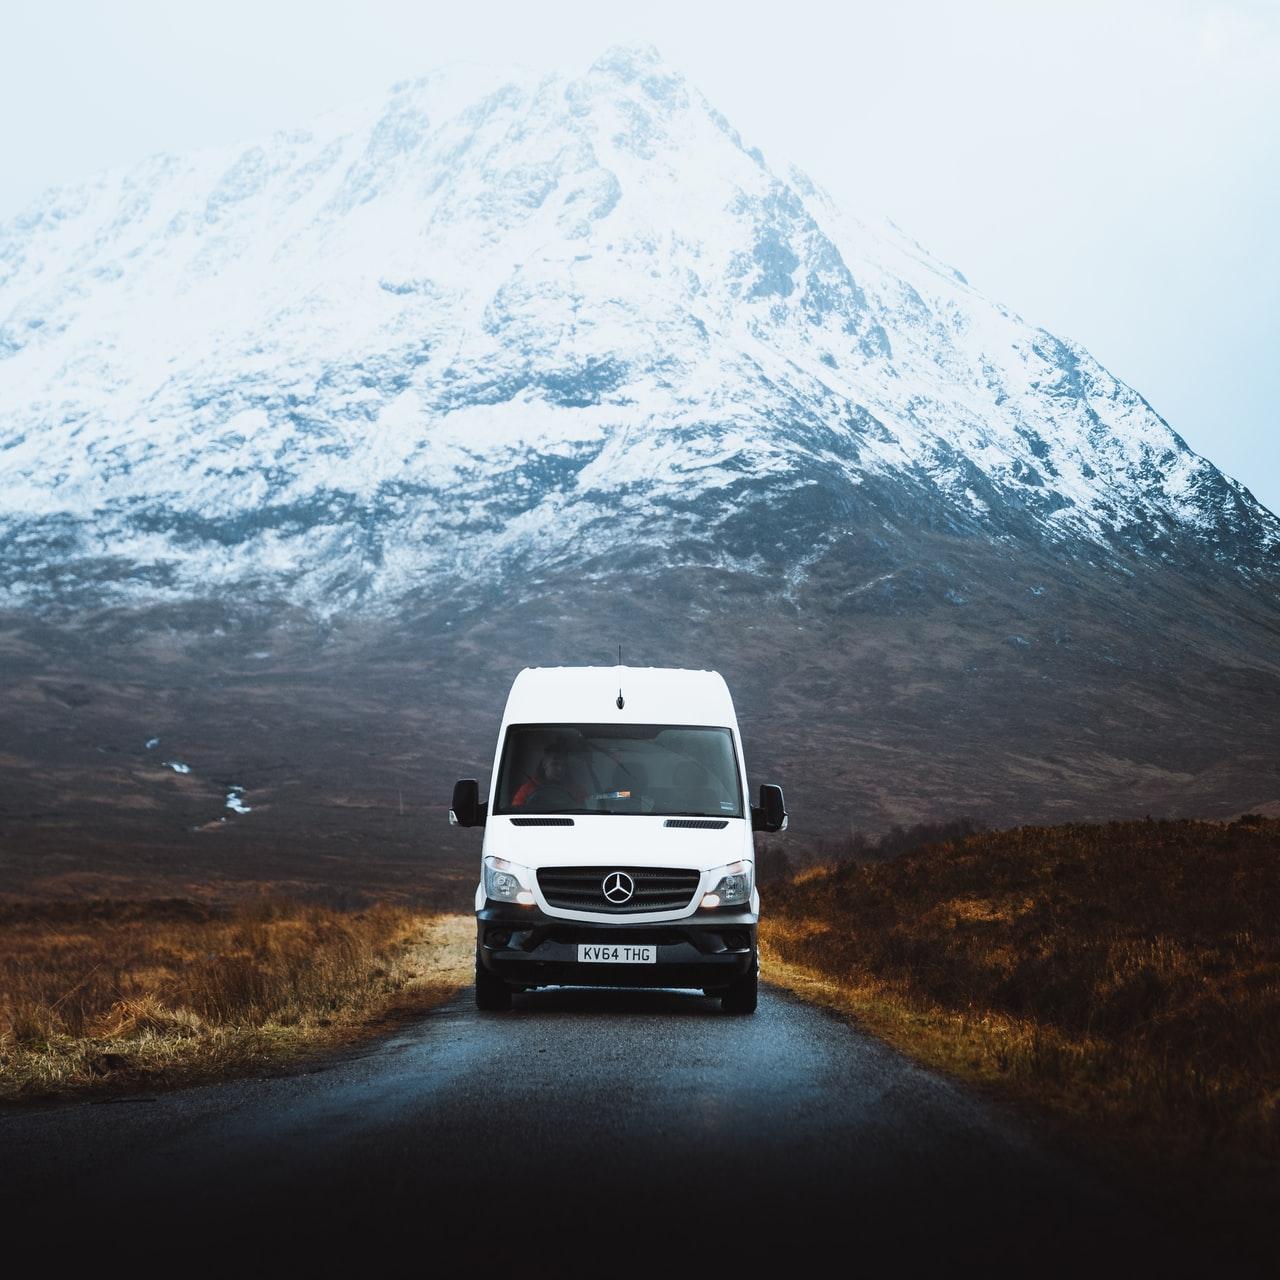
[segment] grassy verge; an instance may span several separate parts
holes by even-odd
[[[1225,1179],[1248,1200],[1280,1171],[1280,820],[1247,819],[1237,823],[1143,822],[1034,828],[980,834],[933,846],[888,862],[822,867],[770,888],[761,944],[768,978],[802,995],[854,1015],[876,1034],[931,1065],[1034,1104],[1098,1138],[1112,1153],[1203,1182]]]
[[[424,1010],[471,980],[474,924],[470,916],[427,915],[394,905],[347,913],[315,906],[269,901],[220,907],[178,900],[7,905],[0,910],[0,1100],[27,1099],[191,1081],[270,1066],[305,1052],[353,1040],[400,1014]]]

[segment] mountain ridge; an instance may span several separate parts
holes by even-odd
[[[301,877],[312,856],[397,857],[411,879],[422,837],[401,809],[440,817],[454,777],[484,775],[505,690],[520,666],[629,661],[721,669],[733,689],[754,778],[785,783],[797,839],[968,814],[998,825],[1134,816],[1224,816],[1280,789],[1280,521],[1184,443],[1147,402],[1076,345],[1026,323],[899,232],[858,222],[795,170],[770,167],[685,80],[648,52],[619,49],[579,75],[523,74],[470,96],[447,77],[402,82],[384,99],[248,146],[159,159],[62,194],[0,230],[0,721],[10,729],[0,765],[0,820],[13,837],[0,880],[26,865],[209,867],[234,848],[238,866],[284,865]],[[193,768],[182,780],[157,767],[142,744],[159,737]],[[229,785],[245,788],[248,816],[224,809]]]
[[[575,538],[603,520],[618,544],[670,549],[652,528],[677,518],[693,492],[706,507],[705,545],[752,495],[766,508],[809,486],[834,491],[854,517],[868,479],[915,494],[918,518],[1000,537],[1006,525],[1040,538],[1198,561],[1269,578],[1280,560],[1280,521],[1188,447],[1136,392],[1111,377],[1084,349],[1022,322],[900,233],[880,234],[845,216],[797,170],[780,179],[713,108],[650,50],[613,49],[581,77],[524,75],[460,107],[443,106],[447,76],[400,82],[380,108],[330,113],[326,132],[282,131],[263,144],[153,160],[99,182],[100,212],[85,187],[0,233],[0,390],[19,439],[0,452],[0,522],[28,548],[3,582],[12,603],[39,604],[38,562],[54,562],[102,604],[181,597],[254,579],[284,598],[320,611],[389,606],[422,580],[455,581],[458,552],[503,571],[543,556],[572,558]],[[747,542],[732,566],[748,573],[762,549]],[[803,518],[782,541],[823,534]],[[86,234],[61,240],[88,215]]]

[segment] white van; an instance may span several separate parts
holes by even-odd
[[[742,745],[730,693],[718,672],[628,667],[525,668],[513,682],[499,731],[490,799],[481,802],[476,779],[458,781],[449,820],[459,826],[483,826],[482,874],[477,893],[476,1004],[486,1010],[509,1009],[513,992],[552,984],[697,988],[720,997],[724,1011],[747,1014],[756,1008],[758,894],[754,880],[753,829],[777,831],[788,825],[782,790],[761,785],[758,808],[749,807]]]

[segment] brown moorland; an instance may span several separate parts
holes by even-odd
[[[1252,814],[1232,822],[1153,821],[1066,825],[973,833],[964,822],[913,830],[934,843],[875,861],[897,845],[859,843],[857,854],[789,876],[785,852],[763,842],[757,860],[767,878],[761,949],[766,980],[843,1011],[918,1059],[1060,1117],[1065,1131],[1125,1163],[1148,1185],[1253,1232],[1277,1204],[1280,1123],[1280,821]],[[459,904],[450,867],[446,884],[417,903],[403,896],[399,883],[364,886],[385,901],[342,908],[283,899],[267,885],[241,884],[233,897],[11,899],[0,903],[0,1098],[31,1100],[87,1091],[122,1091],[286,1065],[301,1055],[358,1039],[433,1004],[469,982],[473,925],[468,915],[440,913]],[[431,888],[435,859],[427,858],[419,886]]]
[[[263,1067],[367,1035],[397,1017],[424,1011],[468,981],[474,925],[463,915],[430,914],[395,904],[348,912],[317,905],[267,899],[214,905],[185,899],[106,900],[0,904],[0,1098],[12,1100],[190,1082]]]
[[[770,886],[762,931],[763,968],[771,981],[856,1016],[868,1028],[928,1063],[1049,1110],[1073,1129],[1101,1139],[1113,1158],[1165,1171],[1194,1191],[1215,1184],[1218,1204],[1256,1223],[1259,1194],[1271,1205],[1280,1171],[1280,821],[1251,814],[1233,822],[1143,821],[1035,827],[980,833],[926,847],[893,860],[819,866]]]

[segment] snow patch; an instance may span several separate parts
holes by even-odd
[[[239,814],[247,814],[252,812],[252,807],[244,804],[241,798],[245,790],[242,786],[232,785],[226,796],[225,807]]]

